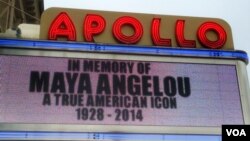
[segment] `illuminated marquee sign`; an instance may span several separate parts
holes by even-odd
[[[203,60],[198,63],[194,63],[194,60],[185,58],[177,60],[179,62],[171,62],[169,58],[158,56],[147,56],[151,61],[145,60],[145,56],[135,55],[130,55],[129,61],[127,55],[117,54],[106,54],[82,52],[77,54],[76,52],[68,52],[67,57],[59,56],[55,57],[51,56],[32,56],[22,55],[19,51],[18,55],[0,55],[0,122],[1,130],[53,130],[109,132],[176,133],[186,133],[190,131],[193,133],[199,133],[205,130],[194,130],[192,129],[206,128],[213,129],[203,133],[220,133],[220,128],[222,124],[245,124],[244,106],[241,102],[241,97],[247,96],[240,94],[239,75],[237,69],[236,61],[224,61],[220,60],[214,61]],[[22,52],[29,54],[39,54],[36,52],[29,52],[26,50]],[[55,55],[59,51],[55,51],[49,54]],[[40,50],[39,55],[47,54]],[[16,126],[20,128],[12,128]]]
[[[89,42],[113,44],[134,44],[152,46],[178,47],[189,48],[227,49],[233,49],[233,43],[231,30],[229,25],[225,22],[223,20],[210,18],[198,18],[190,17],[172,16],[152,15],[146,14],[124,13],[108,12],[100,11],[80,10],[72,9],[52,8],[45,11],[42,16],[40,38],[47,40],[65,40],[83,42]]]

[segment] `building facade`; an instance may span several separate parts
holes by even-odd
[[[44,10],[44,4],[43,0],[0,0],[0,33],[4,33],[8,31],[8,29],[13,30],[15,30],[19,24],[23,23],[34,24],[40,24],[40,17],[42,13]]]

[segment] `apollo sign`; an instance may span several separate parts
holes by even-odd
[[[158,46],[172,47],[191,48],[223,49],[233,49],[233,44],[231,32],[229,25],[221,19],[185,17],[175,16],[149,15],[147,14],[123,13],[107,12],[101,11],[79,10],[73,9],[51,8],[44,12],[42,17],[40,39],[59,40],[63,40],[83,42],[105,43],[110,44],[124,44],[135,45]]]

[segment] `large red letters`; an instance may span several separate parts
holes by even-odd
[[[143,36],[150,36],[153,45],[171,47],[173,39],[167,38],[162,38],[160,34],[160,27],[164,25],[164,23],[161,23],[161,18],[153,18],[151,23],[151,27],[150,31],[151,35],[144,35],[144,30],[143,26],[139,20],[134,17],[128,16],[123,16],[117,18],[112,24],[112,31],[109,31],[118,42],[124,44],[135,44],[139,42]],[[175,22],[175,27],[169,27],[175,29],[175,39],[176,43],[179,47],[188,48],[195,48],[197,43],[195,42],[197,41],[203,46],[210,49],[218,49],[222,48],[225,44],[227,40],[227,34],[224,28],[219,24],[215,22],[208,21],[201,24],[197,29],[196,36],[197,40],[195,39],[186,39],[185,34],[185,20],[180,19]],[[48,36],[48,40],[56,40],[59,38],[65,38],[70,41],[76,41],[76,32],[74,24],[66,12],[61,12],[54,20],[51,24],[49,29]],[[89,42],[95,42],[94,37],[99,35],[105,31],[106,23],[105,18],[100,15],[92,14],[87,14],[84,18],[83,22],[83,26],[82,33],[84,41]],[[124,26],[127,26],[133,30],[133,34],[127,36],[122,30]],[[217,36],[216,40],[209,39],[207,33],[211,32]]]

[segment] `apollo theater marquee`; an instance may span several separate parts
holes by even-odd
[[[234,50],[232,34],[230,27],[226,22],[220,19],[207,18],[141,14],[57,8],[51,8],[43,13],[40,32],[40,40],[25,40],[1,39],[0,58],[0,131],[60,132],[113,133],[156,134],[176,134],[221,135],[221,126],[228,124],[250,124],[249,89],[246,70],[248,60],[246,52]]]

